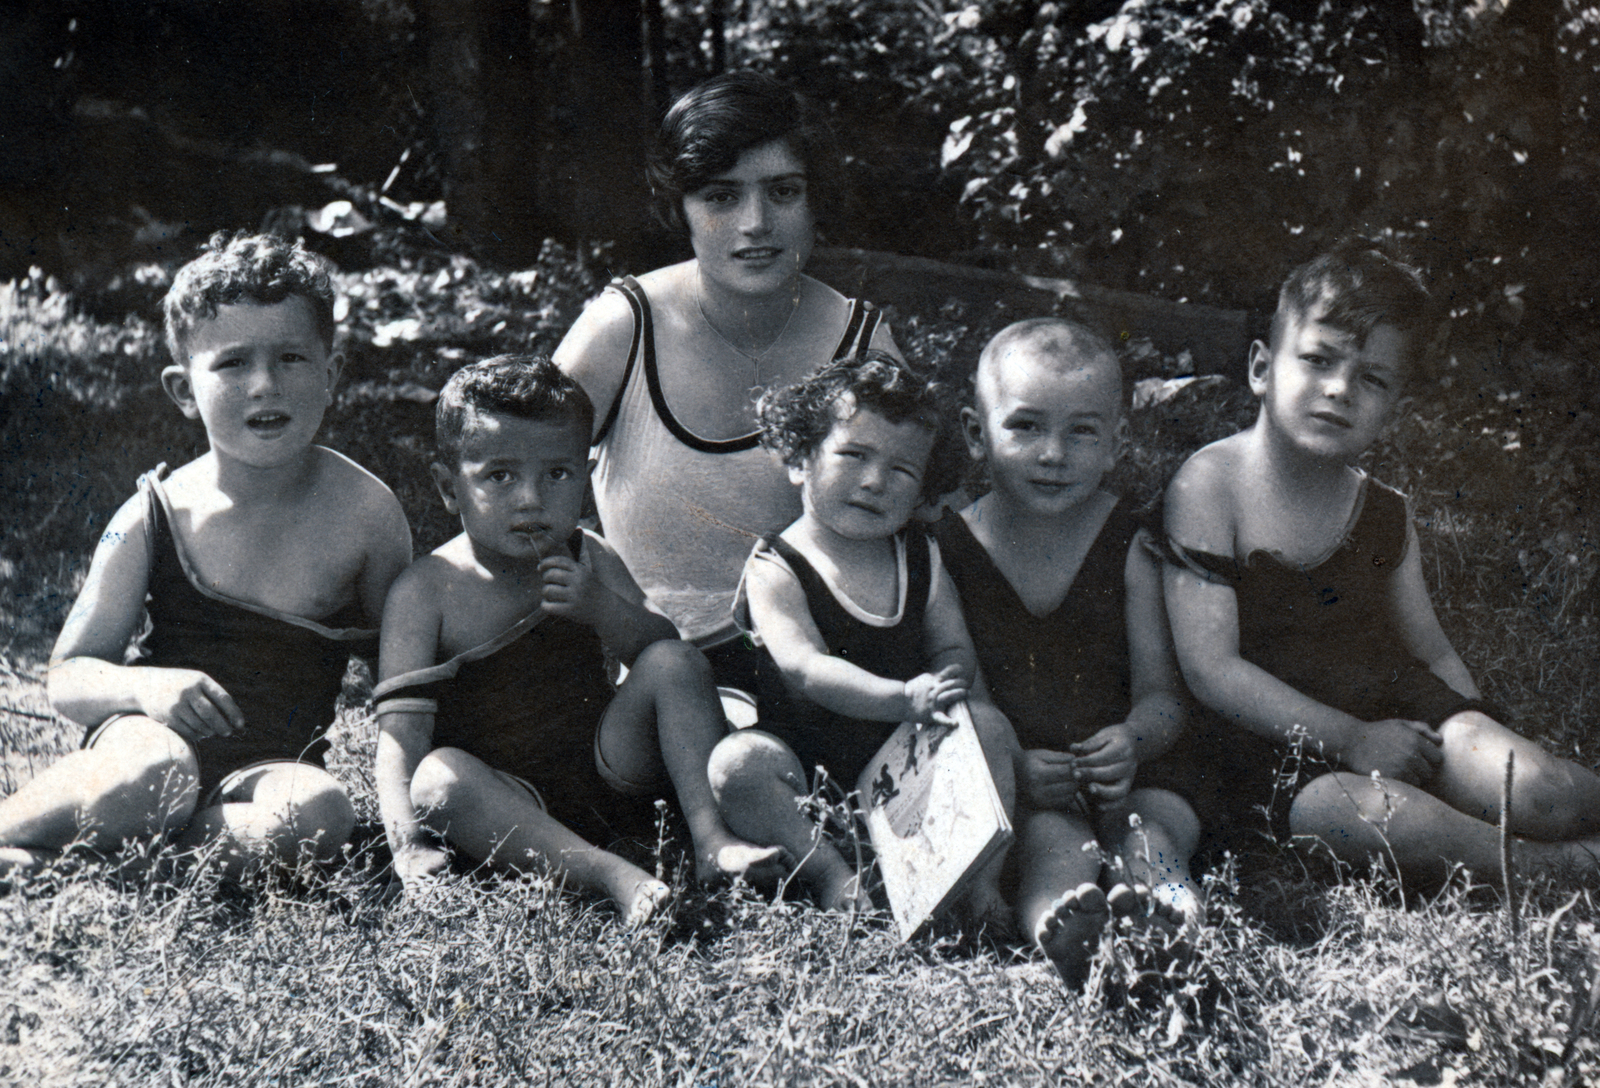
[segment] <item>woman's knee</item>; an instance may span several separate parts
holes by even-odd
[[[790,748],[776,737],[757,729],[746,729],[730,735],[717,743],[709,758],[707,772],[713,794],[720,806],[749,789],[768,786],[775,781],[780,781],[799,793],[805,792],[805,774],[799,760]]]

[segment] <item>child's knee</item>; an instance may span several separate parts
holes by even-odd
[[[1375,832],[1381,834],[1396,809],[1398,801],[1389,784],[1346,772],[1324,774],[1308,783],[1293,800],[1289,815],[1290,830],[1295,835],[1307,835],[1325,839],[1370,839]]]
[[[419,762],[411,781],[410,794],[413,805],[425,816],[448,811],[459,796],[464,781],[472,777],[471,757],[459,749],[444,747],[433,750]]]
[[[139,715],[119,720],[91,749],[94,758],[92,791],[98,796],[88,804],[91,820],[95,809],[108,804],[136,809],[148,815],[150,826],[142,830],[151,834],[187,823],[198,803],[199,766],[194,751],[183,738],[159,723]]]
[[[271,836],[279,842],[280,852],[291,856],[307,843],[318,856],[331,856],[349,840],[355,821],[354,807],[345,788],[329,772],[310,766],[301,766],[270,773],[257,785],[251,803],[262,807],[278,825]]]
[[[1174,850],[1191,853],[1198,842],[1201,830],[1199,820],[1190,804],[1177,794],[1161,789],[1143,788],[1116,802],[1101,807],[1101,826],[1109,833],[1116,833],[1120,839],[1143,831],[1147,836],[1163,836]],[[1139,817],[1137,827],[1133,822],[1133,816]]]
[[[708,762],[708,776],[713,794],[719,805],[728,804],[749,789],[769,786],[774,781],[781,781],[798,793],[805,793],[805,773],[799,760],[785,744],[771,735],[756,729],[748,729],[733,734],[720,741],[713,750]]]
[[[649,677],[658,682],[681,684],[701,682],[710,684],[712,673],[709,663],[701,652],[691,644],[677,639],[666,639],[650,644],[637,656],[630,670],[630,676]]]

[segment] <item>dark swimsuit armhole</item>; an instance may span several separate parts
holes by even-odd
[[[608,411],[590,446],[599,446],[606,438],[618,417],[622,401],[627,389],[639,355],[647,310],[642,289],[633,276],[628,276],[612,283],[608,286],[619,291],[628,300],[634,316],[633,335],[622,378]]]
[[[1142,543],[1147,552],[1163,563],[1184,569],[1210,583],[1233,587],[1239,582],[1241,574],[1237,560],[1231,556],[1221,556],[1203,551],[1187,549],[1164,534],[1148,533],[1143,539]]]
[[[857,298],[851,301],[851,312],[844,332],[831,358],[835,361],[854,355],[858,357],[869,348],[877,327],[881,323],[882,313],[872,302]]]

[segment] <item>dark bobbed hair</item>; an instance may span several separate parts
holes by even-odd
[[[773,140],[784,139],[805,170],[808,206],[819,226],[833,221],[842,210],[842,161],[835,136],[823,113],[805,97],[772,77],[753,71],[735,71],[708,80],[680,96],[665,115],[647,160],[647,177],[652,192],[652,213],[666,228],[685,235],[688,228],[683,216],[683,198],[732,168],[745,151]]]
[[[922,498],[931,502],[958,486],[966,459],[965,450],[949,421],[952,415],[948,388],[925,369],[873,348],[856,355],[847,355],[824,365],[799,383],[764,393],[756,405],[762,445],[779,453],[785,465],[800,466],[821,444],[840,418],[839,405],[847,397],[851,415],[866,408],[897,424],[913,420],[936,436],[923,473]]]
[[[1319,319],[1364,341],[1376,326],[1388,323],[1404,335],[1408,378],[1415,369],[1425,347],[1426,333],[1433,315],[1427,288],[1420,270],[1404,259],[1392,245],[1382,241],[1353,237],[1341,241],[1335,248],[1292,270],[1282,285],[1271,327],[1272,344],[1277,345],[1289,319],[1302,319],[1318,306],[1323,308]]]
[[[502,354],[457,369],[440,392],[435,408],[436,444],[440,461],[453,468],[459,465],[462,440],[470,414],[477,412],[500,414],[537,422],[570,422],[582,438],[585,448],[595,420],[592,402],[582,387],[545,356]]]
[[[213,234],[197,256],[179,269],[162,303],[166,344],[175,363],[187,366],[182,340],[201,320],[215,319],[219,306],[246,303],[273,305],[291,296],[302,297],[310,304],[318,334],[330,352],[335,338],[333,264],[302,245],[271,234],[220,231]]]

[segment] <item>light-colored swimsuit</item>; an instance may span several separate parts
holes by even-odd
[[[799,494],[777,457],[760,447],[757,432],[725,440],[707,440],[691,433],[674,415],[663,390],[656,357],[650,303],[642,287],[630,277],[610,285],[629,301],[635,316],[634,337],[618,393],[600,429],[593,483],[604,534],[645,593],[677,626],[684,637],[705,648],[728,640],[738,634],[729,617],[742,566],[756,540],[791,524],[801,513]],[[852,302],[850,317],[832,357],[836,358],[868,347],[882,314],[860,300]]]

